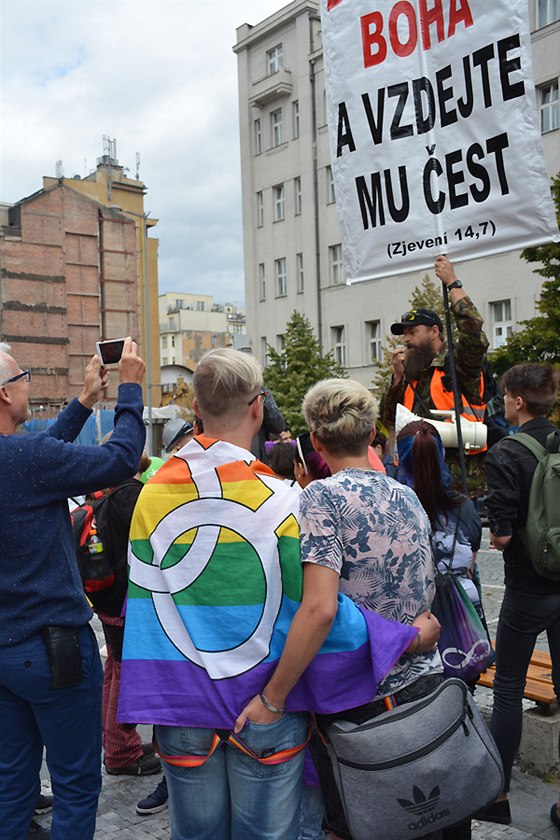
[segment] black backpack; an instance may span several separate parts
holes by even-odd
[[[114,559],[111,548],[110,529],[106,527],[110,494],[95,493],[93,499],[78,506],[71,513],[71,518],[74,536],[76,559],[84,590],[93,608],[116,616],[120,615],[126,591],[126,575],[123,571],[127,560]]]

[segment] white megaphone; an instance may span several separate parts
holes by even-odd
[[[398,402],[396,409],[395,434],[398,435],[402,428],[413,421],[424,420],[436,428],[442,440],[444,447],[458,448],[457,427],[455,420],[455,412],[448,410],[432,410],[431,414],[440,417],[449,417],[451,422],[436,419],[431,417],[427,418],[415,415],[404,406]],[[475,421],[470,421],[461,416],[460,420],[463,445],[465,452],[483,450],[487,443],[487,426],[483,423]]]

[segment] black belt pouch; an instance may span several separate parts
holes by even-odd
[[[52,688],[63,688],[78,684],[82,679],[82,661],[79,637],[79,628],[60,626],[50,626],[43,628],[42,634],[45,642],[52,675]]]

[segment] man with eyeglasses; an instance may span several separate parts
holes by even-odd
[[[0,840],[22,840],[26,838],[39,791],[39,776],[44,746],[54,794],[51,840],[90,839],[94,836],[97,804],[101,786],[101,693],[103,676],[96,639],[89,622],[93,614],[85,598],[77,566],[67,498],[114,485],[135,474],[145,442],[141,385],[145,367],[131,338],[126,339],[119,368],[119,394],[113,436],[103,447],[72,445],[108,380],[108,373],[95,355],[87,365],[83,392],[73,399],[46,433],[17,434],[18,427],[29,417],[30,370],[22,370],[5,344],[0,345],[0,460],[3,468],[0,489],[0,717],[2,732],[0,757]]]
[[[392,354],[393,374],[391,384],[384,398],[383,421],[388,428],[394,428],[397,403],[402,404],[419,417],[429,417],[432,409],[453,410],[454,402],[443,325],[438,313],[418,307],[404,313],[400,321],[391,325],[392,335],[403,336],[403,346],[397,347]],[[456,322],[458,337],[453,351],[463,406],[462,415],[472,421],[483,421],[485,413],[483,363],[489,344],[483,330],[483,318],[467,295],[448,258],[441,255],[435,259],[435,273],[448,289],[451,312]],[[485,482],[483,466],[484,453],[478,452],[466,456],[468,490],[471,497],[476,497],[484,492]],[[461,476],[457,450],[447,449],[447,463],[457,484],[461,487]]]

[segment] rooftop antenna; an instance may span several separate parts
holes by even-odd
[[[64,173],[62,160],[57,160],[55,166],[56,178],[60,180],[64,177]]]
[[[84,158],[84,177],[87,177],[88,173],[87,168],[87,158]]]
[[[116,140],[116,138],[111,139],[111,138],[103,134],[103,155],[101,159],[98,159],[98,164],[118,166]]]
[[[140,155],[137,151],[136,154],[136,180],[140,181],[140,171],[139,173],[140,167]]]

